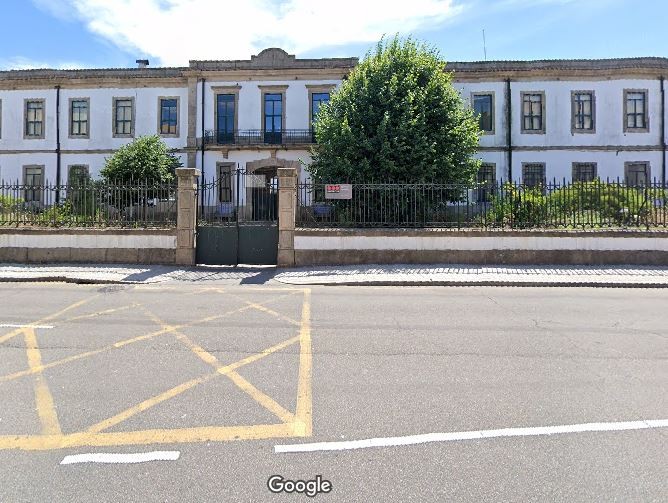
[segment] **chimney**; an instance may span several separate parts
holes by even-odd
[[[139,69],[143,69],[148,67],[149,65],[149,60],[147,59],[137,59],[136,62],[138,66]]]

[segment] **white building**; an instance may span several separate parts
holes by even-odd
[[[249,172],[270,174],[279,166],[295,166],[304,178],[303,163],[309,163],[313,136],[309,125],[319,106],[357,64],[357,58],[298,59],[279,49],[268,49],[246,61],[192,61],[189,67],[118,69],[88,70],[25,70],[0,72],[0,180],[34,183],[45,181],[65,183],[72,167],[88,170],[92,176],[98,175],[106,157],[136,136],[158,133],[178,152],[185,166],[200,168],[208,181],[237,165]],[[597,176],[640,182],[649,178],[665,180],[666,152],[664,75],[668,70],[668,58],[640,58],[636,59],[452,63],[455,85],[480,113],[486,134],[480,139],[481,177],[534,183],[542,179],[587,179]]]

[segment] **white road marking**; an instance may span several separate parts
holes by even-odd
[[[375,438],[351,441],[343,441],[282,445],[275,445],[275,453],[288,453],[349,450],[380,447],[388,447],[419,444],[435,442],[443,442],[467,440],[475,440],[505,437],[520,437],[589,432],[624,431],[668,427],[668,418],[659,420],[651,420],[620,422],[592,423],[554,426],[510,428],[490,430],[422,434],[418,435],[395,437]]]
[[[81,463],[127,464],[140,463],[154,461],[174,461],[179,459],[180,455],[180,451],[155,451],[153,452],[125,454],[121,453],[96,453],[73,455],[68,455],[61,461],[60,465],[65,465]]]
[[[0,328],[24,328],[49,329],[53,329],[54,327],[55,326],[49,325],[41,325],[19,324],[0,324]]]

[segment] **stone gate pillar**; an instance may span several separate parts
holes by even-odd
[[[278,168],[278,179],[279,183],[278,188],[279,192],[278,197],[278,250],[277,265],[280,267],[291,267],[295,265],[294,237],[297,200],[297,170],[294,168]]]
[[[192,266],[196,264],[195,245],[197,205],[197,184],[200,171],[193,168],[176,168],[176,174],[178,179],[177,210],[177,234],[176,265]]]

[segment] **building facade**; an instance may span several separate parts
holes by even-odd
[[[277,167],[294,166],[304,180],[314,140],[311,123],[318,110],[357,63],[357,58],[299,59],[279,49],[268,49],[246,61],[191,61],[189,67],[88,70],[25,70],[0,72],[0,180],[38,185],[45,181],[65,183],[71,174],[81,169],[97,177],[109,154],[140,135],[158,134],[178,153],[184,166],[200,168],[206,181],[217,180],[238,166],[251,173],[273,176]],[[454,85],[479,115],[483,133],[478,156],[484,161],[479,180],[511,180],[532,184],[552,180],[589,180],[595,177],[625,180],[631,184],[666,179],[666,118],[664,75],[668,72],[668,58],[634,58],[630,59],[451,63]]]

